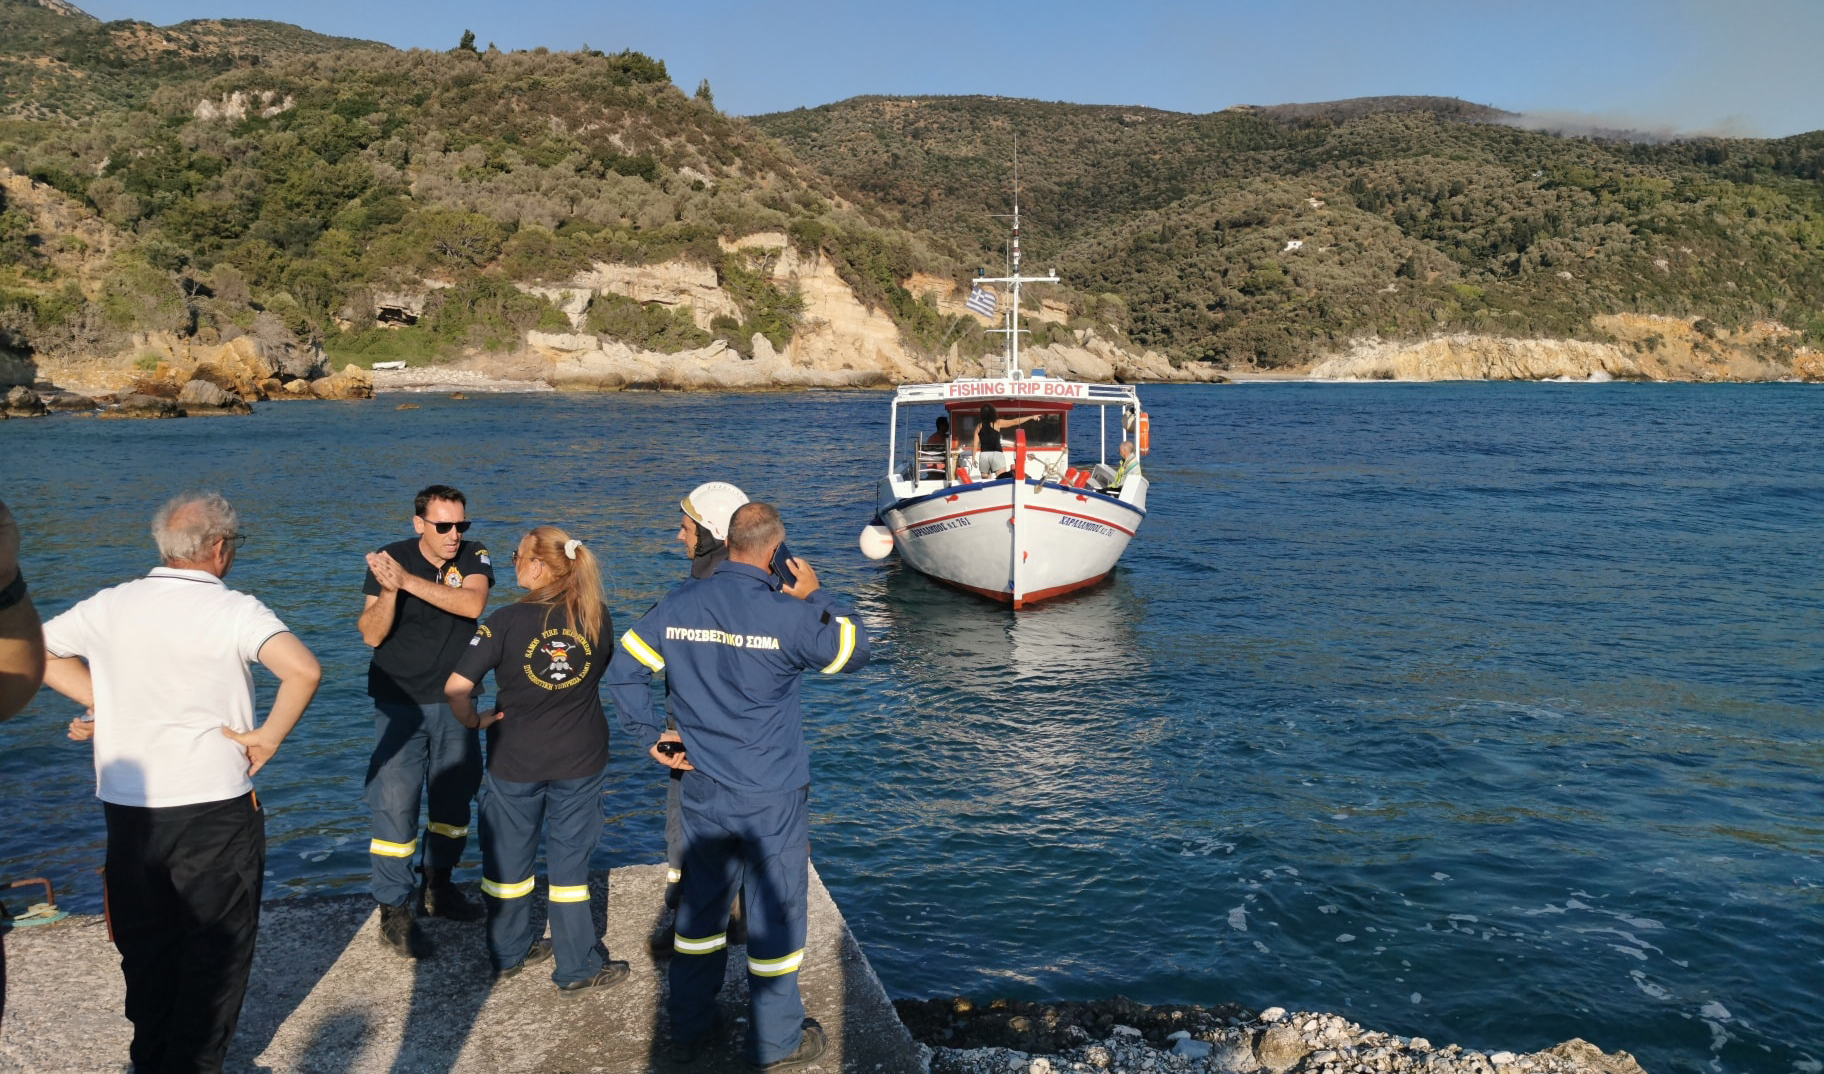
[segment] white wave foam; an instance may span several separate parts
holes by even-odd
[[[1630,971],[1630,976],[1641,991],[1652,998],[1660,1000],[1669,1000],[1673,997],[1670,991],[1661,986],[1646,979],[1645,972],[1638,970]]]

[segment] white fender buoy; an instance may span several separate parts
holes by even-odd
[[[864,556],[872,560],[882,559],[893,550],[893,537],[889,528],[879,524],[869,524],[861,530],[858,540],[859,547]]]

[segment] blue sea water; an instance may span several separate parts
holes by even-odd
[[[356,618],[363,552],[408,534],[411,492],[436,480],[465,489],[480,539],[504,551],[529,524],[557,521],[588,539],[610,568],[610,605],[623,625],[682,576],[675,501],[698,481],[722,477],[782,506],[792,544],[874,627],[876,661],[861,673],[806,688],[814,756],[813,857],[875,967],[895,996],[1100,997],[1337,1011],[1374,1028],[1489,1050],[1531,1051],[1573,1037],[1634,1053],[1649,1072],[1808,1072],[1824,1061],[1824,603],[1824,390],[1804,386],[1268,384],[1145,389],[1155,435],[1149,517],[1113,579],[1090,592],[1015,614],[855,551],[885,459],[886,398],[878,393],[496,397],[272,405],[245,419],[105,423],[66,417],[0,423],[0,493],[22,518],[34,595],[48,614],[151,565],[147,517],[171,491],[200,484],[226,492],[252,535],[230,581],[264,599],[323,659],[327,681],[303,724],[258,782],[271,815],[270,895],[363,890],[368,865],[360,786],[371,735]],[[98,910],[102,830],[85,749],[61,738],[71,707],[47,694],[0,732],[0,879],[49,875],[67,907]],[[661,859],[660,773],[617,746],[599,866]]]

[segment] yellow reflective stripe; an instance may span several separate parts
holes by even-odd
[[[662,671],[665,666],[664,660],[630,629],[622,635],[621,644],[623,649],[654,672]]]
[[[483,893],[498,899],[509,899],[527,896],[532,893],[535,887],[535,878],[529,877],[520,882],[507,884],[484,878],[481,883]]]
[[[838,616],[835,621],[840,625],[840,641],[838,653],[834,661],[821,671],[825,674],[832,674],[839,671],[853,653],[855,642],[855,628],[850,618]]]
[[[588,885],[554,885],[549,886],[549,902],[587,902],[589,898]]]
[[[450,838],[463,838],[467,836],[470,830],[468,826],[456,826],[433,822],[427,825],[428,831],[432,834]]]
[[[668,883],[677,883],[681,881],[682,874],[680,869],[676,868],[669,868],[667,874],[667,879]]]
[[[377,838],[371,838],[370,843],[370,854],[374,855],[401,858],[409,858],[416,853],[418,844],[416,839],[404,844],[385,841]]]
[[[674,940],[674,951],[687,954],[706,954],[726,947],[726,933],[700,939],[687,938],[678,934]]]
[[[781,976],[795,972],[799,969],[803,960],[804,951],[801,949],[781,958],[765,960],[760,960],[749,957],[748,962],[749,973],[757,976],[772,977]]]

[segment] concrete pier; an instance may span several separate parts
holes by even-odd
[[[498,983],[491,982],[482,925],[424,921],[436,951],[428,960],[406,960],[380,945],[375,905],[365,894],[270,901],[264,908],[252,978],[228,1064],[229,1071],[317,1074],[631,1074],[650,1070],[708,1072],[745,1070],[746,987],[744,949],[731,949],[729,980],[720,996],[725,1022],[736,1027],[716,1049],[685,1069],[666,1058],[665,964],[650,955],[646,938],[659,921],[665,867],[637,865],[593,877],[598,903],[603,886],[609,890],[604,936],[612,957],[630,962],[631,976],[612,989],[561,993],[549,982],[549,963]],[[123,1015],[124,984],[104,923],[99,917],[75,917],[54,925],[15,930],[5,937],[8,974],[4,1020],[0,1020],[0,1070],[45,1074],[93,1074],[126,1070],[131,1027]],[[813,867],[810,880],[809,929],[800,979],[807,1011],[826,1028],[830,1049],[809,1071],[911,1074],[929,1069],[929,1051],[912,1040]],[[534,911],[534,932],[544,924],[543,884]]]

